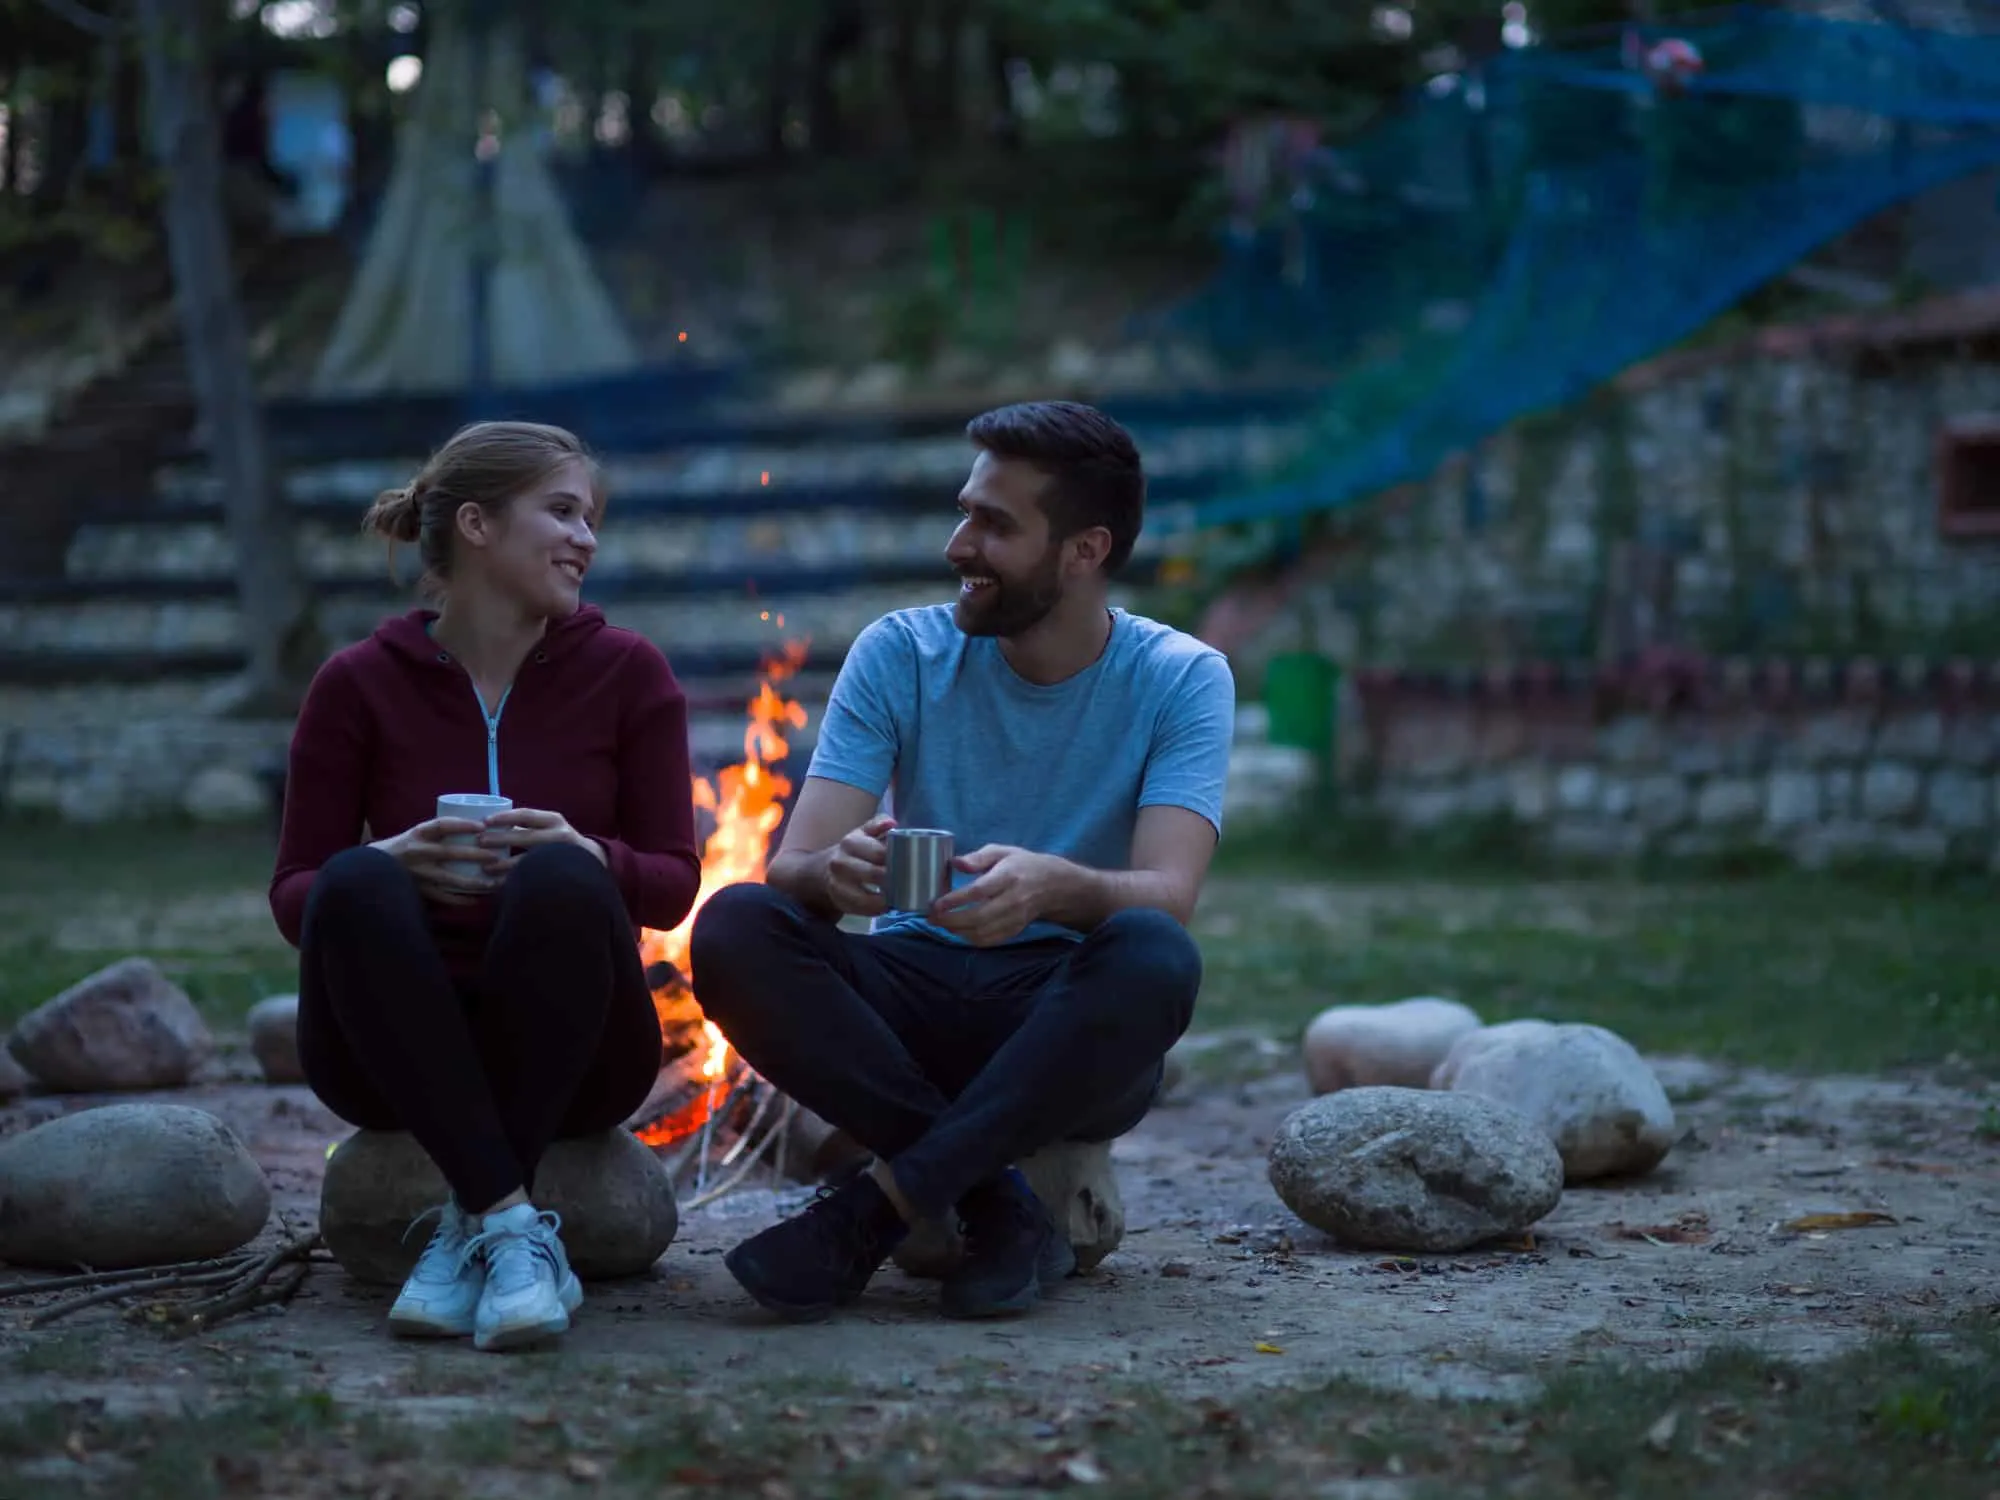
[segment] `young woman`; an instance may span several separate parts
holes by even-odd
[[[436,1229],[389,1315],[398,1335],[471,1335],[482,1350],[538,1343],[565,1331],[582,1295],[550,1215],[531,1201],[536,1165],[551,1140],[617,1128],[644,1099],[660,1067],[660,1032],[638,954],[637,927],[677,927],[699,892],[684,697],[662,652],[579,601],[604,503],[603,479],[578,439],[561,429],[514,421],[471,425],[442,447],[408,487],[381,495],[363,525],[395,542],[415,542],[436,607],[388,619],[370,637],[331,656],[312,682],[291,742],[282,831],[270,899],[280,930],[301,952],[299,1042],[308,1083],[331,1111],[358,1128],[410,1131],[452,1188]],[[512,808],[477,821],[436,818],[439,796],[476,792],[511,799]]]

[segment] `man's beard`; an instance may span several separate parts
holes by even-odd
[[[1032,572],[1020,579],[1005,579],[994,573],[995,583],[970,596],[961,595],[955,607],[955,620],[962,632],[970,636],[1013,637],[1039,624],[1053,609],[1062,597],[1057,546],[1051,546]]]

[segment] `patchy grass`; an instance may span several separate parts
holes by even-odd
[[[275,845],[264,831],[162,826],[84,828],[10,822],[0,827],[0,1028],[97,968],[135,954],[149,955],[184,986],[212,1023],[234,1024],[257,999],[296,987],[296,958],[272,924],[265,897]]]
[[[1235,868],[1213,880],[1197,921],[1207,965],[1199,1025],[1209,1028],[1262,1024],[1289,1040],[1321,1006],[1436,995],[1463,1000],[1490,1022],[1527,1016],[1595,1022],[1616,1029],[1642,1048],[1805,1070],[1868,1070],[1955,1060],[1984,1072],[2000,1071],[2000,925],[1991,921],[1991,889],[1914,889],[1790,873],[1726,878],[1525,880],[1485,876],[1440,880],[1407,872],[1310,878],[1289,867],[1255,875]]]
[[[1601,1022],[1650,1050],[1685,1051],[1779,1068],[1862,1070],[1956,1060],[1984,1072],[2000,1072],[2000,925],[1990,921],[1991,888],[1922,887],[1788,874],[1691,877],[1530,878],[1477,863],[1470,873],[1431,862],[1359,865],[1238,846],[1211,884],[1196,925],[1208,966],[1198,1028],[1265,1032],[1288,1044],[1321,1005],[1435,994],[1462,999],[1491,1021],[1527,1015]],[[217,1023],[233,1024],[257,998],[295,986],[295,956],[274,931],[264,899],[272,852],[268,833],[170,828],[82,829],[10,825],[0,839],[0,1027],[94,969],[135,952],[155,957]],[[1219,1050],[1211,1062],[1228,1074],[1267,1067],[1248,1043]]]
[[[997,1375],[928,1394],[855,1382],[747,1387],[691,1378],[686,1384],[585,1379],[593,1397],[531,1406],[507,1398],[519,1383],[496,1367],[486,1411],[403,1402],[393,1414],[346,1406],[315,1389],[224,1400],[208,1407],[115,1417],[85,1403],[33,1405],[0,1418],[0,1496],[114,1492],[141,1500],[189,1500],[232,1493],[454,1495],[543,1493],[573,1486],[622,1495],[721,1493],[771,1497],[973,1496],[1082,1488],[1103,1496],[1265,1497],[1339,1492],[1344,1481],[1373,1480],[1369,1496],[1529,1494],[1556,1500],[1596,1497],[1922,1494],[1929,1500],[1973,1500],[1991,1494],[2000,1464],[2000,1334],[1966,1319],[1954,1332],[1886,1337],[1830,1363],[1802,1367],[1738,1349],[1719,1350],[1683,1372],[1651,1372],[1596,1361],[1571,1367],[1526,1402],[1434,1402],[1345,1382],[1187,1402],[1155,1389],[1100,1383],[1030,1394]]]

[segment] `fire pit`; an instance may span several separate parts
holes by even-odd
[[[723,1033],[704,1016],[688,975],[687,957],[694,919],[713,892],[734,883],[763,880],[771,839],[782,822],[792,782],[775,768],[789,753],[784,731],[804,728],[807,714],[798,702],[785,698],[777,687],[804,665],[807,641],[789,642],[780,657],[767,661],[757,693],[749,705],[742,761],[722,769],[712,781],[696,776],[693,791],[698,823],[706,825],[699,892],[687,918],[672,931],[644,930],[640,944],[663,1034],[663,1066],[654,1089],[627,1126],[666,1162],[685,1208],[696,1207],[743,1183],[760,1164],[768,1163],[775,1177],[785,1176],[787,1145],[798,1111],[733,1051]]]

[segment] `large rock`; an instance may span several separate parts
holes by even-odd
[[[1077,1273],[1089,1272],[1118,1248],[1125,1231],[1124,1207],[1110,1159],[1111,1142],[1058,1144],[1021,1160],[1018,1165],[1029,1183],[1051,1213],[1058,1233],[1066,1236],[1075,1255]],[[892,1255],[896,1264],[911,1276],[935,1278],[947,1274],[961,1261],[964,1246],[956,1222],[932,1222],[916,1225]]]
[[[560,1235],[574,1271],[584,1280],[602,1280],[646,1274],[670,1245],[678,1229],[678,1211],[669,1176],[654,1153],[625,1130],[555,1142],[542,1159],[532,1196],[536,1206],[561,1216]],[[405,1279],[428,1240],[431,1225],[410,1229],[417,1217],[447,1201],[449,1191],[440,1173],[412,1136],[403,1133],[360,1131],[343,1142],[330,1156],[322,1190],[320,1231],[336,1261],[357,1280],[395,1286]]]
[[[1283,1202],[1304,1221],[1355,1248],[1413,1252],[1452,1252],[1492,1239],[1520,1234],[1555,1207],[1563,1193],[1563,1163],[1547,1136],[1526,1116],[1479,1096],[1391,1087],[1362,1087],[1321,1096],[1298,1108],[1280,1126],[1269,1152],[1269,1180]]]
[[[21,1018],[7,1043],[14,1058],[51,1091],[91,1092],[179,1087],[189,1082],[214,1051],[214,1039],[190,999],[147,958],[128,958],[92,974]]]
[[[305,1082],[300,1060],[297,1030],[298,995],[277,995],[265,999],[252,1008],[245,1019],[250,1047],[267,1081],[277,1085]]]
[[[187,1106],[138,1102],[87,1109],[54,1119],[0,1143],[0,1262],[54,1268],[117,1269],[219,1257],[256,1238],[270,1216],[271,1194],[267,1178],[236,1135],[216,1116]]]
[[[838,1174],[868,1157],[869,1153],[846,1132],[832,1125],[813,1112],[793,1102],[785,1127],[786,1134],[781,1149],[783,1170],[795,1181],[820,1182]]]
[[[4,1042],[0,1042],[0,1103],[8,1102],[28,1092],[34,1081],[32,1077],[13,1057]]]
[[[1528,1116],[1543,1128],[1559,1151],[1569,1183],[1645,1173],[1669,1153],[1677,1134],[1674,1109],[1656,1075],[1629,1042],[1600,1026],[1526,1020],[1496,1026],[1462,1036],[1432,1075],[1432,1087],[1495,1100]]]
[[[1459,1002],[1431,997],[1420,997],[1382,1005],[1340,1005],[1321,1011],[1307,1027],[1302,1044],[1305,1072],[1315,1095],[1363,1086],[1427,1087],[1432,1073],[1461,1036],[1480,1027],[1479,1016]]]

